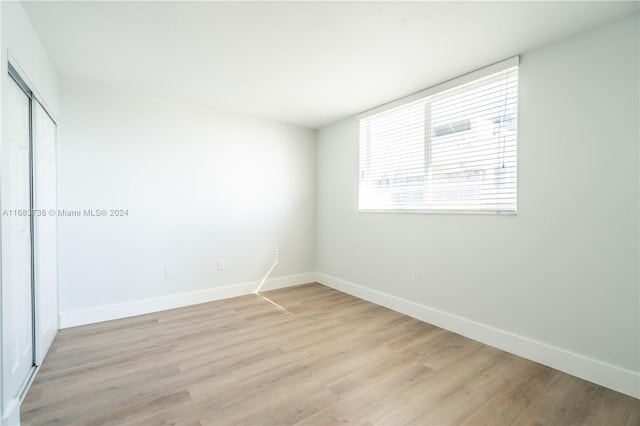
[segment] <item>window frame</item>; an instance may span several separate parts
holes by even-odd
[[[367,118],[419,102],[423,102],[427,98],[437,98],[438,95],[497,73],[503,72],[515,67],[519,67],[519,56],[515,56],[444,82],[408,96],[366,111],[356,117],[360,127],[362,121]],[[515,171],[513,188],[515,192],[513,208],[481,208],[473,209],[468,206],[461,206],[461,208],[441,208],[437,206],[433,208],[410,208],[405,207],[373,208],[362,207],[362,188],[361,180],[365,171],[362,166],[362,132],[359,133],[358,186],[358,213],[401,213],[424,214],[468,214],[491,215],[517,215],[518,175],[518,129],[516,129],[515,150]],[[424,156],[425,182],[432,164],[432,130],[431,126],[432,112],[432,101],[424,103]],[[518,110],[516,103],[516,115]],[[424,207],[429,205],[425,203]]]

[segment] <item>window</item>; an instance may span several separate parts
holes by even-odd
[[[360,116],[360,148],[359,211],[415,211],[512,213],[516,212],[518,58],[514,58],[404,99]]]

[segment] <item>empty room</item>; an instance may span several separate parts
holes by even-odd
[[[377,1],[15,1],[0,1],[0,425],[512,425],[640,425],[640,1]]]

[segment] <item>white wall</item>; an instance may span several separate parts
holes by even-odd
[[[6,104],[7,100],[5,87],[9,82],[7,63],[8,57],[39,98],[47,107],[51,114],[57,115],[58,109],[58,90],[57,75],[49,60],[20,3],[2,1],[0,5],[1,30],[0,35],[0,92],[2,93],[0,111],[2,111],[0,126],[2,134],[2,144],[7,141],[6,126],[8,118]],[[0,379],[0,425],[11,425],[19,423],[19,402],[15,394],[15,389],[5,389],[5,381]],[[3,165],[0,169],[0,210],[12,189],[11,177],[7,175],[5,165],[12,160],[5,155],[5,146],[0,144],[0,160]],[[7,328],[16,326],[5,319],[2,323],[0,329],[0,369],[8,368],[2,356],[12,350],[8,337]],[[2,293],[8,294],[8,287],[10,283],[10,277],[4,269],[0,289],[0,315],[2,311],[2,303],[9,303],[7,298],[2,299]],[[3,252],[1,265],[5,263],[8,253]],[[10,247],[9,242],[5,240],[4,247]],[[0,377],[5,377],[0,370]]]
[[[58,77],[41,43],[20,3],[16,1],[1,1],[2,11],[2,79],[5,80],[9,78],[7,74],[7,54],[34,91],[47,108],[50,114],[57,116],[59,108]]]
[[[638,15],[521,56],[519,116],[519,187],[517,216],[358,213],[358,125],[355,117],[320,130],[317,150],[318,162],[317,269],[322,282],[442,325],[458,332],[630,394],[640,397],[639,193],[639,111]],[[411,283],[412,270],[422,271],[422,284]]]
[[[252,292],[274,262],[275,246],[279,245],[280,261],[271,276],[278,279],[272,285],[298,284],[312,281],[315,268],[315,132],[292,126],[231,115],[118,91],[67,82],[61,85],[61,118],[59,152],[59,206],[63,209],[127,209],[128,217],[59,217],[61,327],[140,313]],[[226,260],[226,270],[217,272],[216,259]],[[172,278],[164,278],[163,271],[166,266]]]

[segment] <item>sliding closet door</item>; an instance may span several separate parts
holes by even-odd
[[[56,124],[39,103],[36,101],[34,122],[35,126],[33,149],[33,183],[34,203],[36,214],[34,218],[34,241],[35,245],[34,268],[36,317],[36,363],[41,364],[53,340],[58,329],[57,258],[57,223],[56,216],[50,213],[57,211],[56,194]]]
[[[2,184],[2,255],[3,293],[2,297],[3,347],[3,375],[5,399],[15,398],[29,377],[34,364],[33,341],[33,310],[31,234],[31,223],[29,212],[31,208],[30,161],[30,99],[13,80],[8,79],[6,87],[7,93],[7,139],[3,141],[2,154],[3,179]]]

